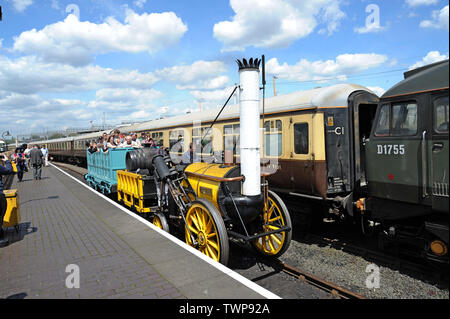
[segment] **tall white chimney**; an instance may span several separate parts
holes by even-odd
[[[245,58],[241,61],[237,60],[239,67],[240,90],[239,94],[240,112],[240,151],[241,173],[245,178],[242,191],[242,195],[249,196],[261,195],[260,158],[260,102],[259,65],[261,60],[251,58],[248,62]]]

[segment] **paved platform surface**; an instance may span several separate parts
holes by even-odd
[[[17,183],[16,177],[11,187],[19,190],[21,221],[19,232],[12,228],[8,228],[7,235],[10,241],[9,246],[0,248],[0,298],[263,298],[263,296],[163,236],[138,220],[129,215],[53,167],[43,167],[42,180],[34,181],[31,172],[26,173],[22,183]],[[80,272],[80,288],[66,288],[66,278],[71,274],[65,270],[69,264],[78,265]]]

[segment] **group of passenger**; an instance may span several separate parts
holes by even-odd
[[[110,149],[123,148],[151,148],[158,149],[158,153],[163,153],[164,149],[168,154],[168,149],[164,148],[162,139],[157,142],[151,137],[149,133],[142,133],[140,137],[138,137],[137,133],[132,133],[124,135],[116,128],[111,134],[105,132],[96,140],[86,143],[87,150],[91,154],[102,151],[106,154]],[[189,145],[189,149],[183,153],[179,160],[182,164],[187,164],[200,161],[199,157],[196,150],[197,148],[195,144],[191,142]],[[180,135],[176,144],[180,144],[179,149],[183,149],[182,145],[184,142],[182,137]]]
[[[162,145],[162,141],[158,146],[149,134],[141,134],[141,137],[139,139],[137,133],[125,134],[127,135],[121,134],[120,130],[116,129],[110,134],[104,133],[96,140],[95,140],[85,144],[90,154],[97,152],[102,151],[106,153],[109,149],[122,148],[144,148],[142,147],[158,148]]]

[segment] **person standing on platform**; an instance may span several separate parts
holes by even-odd
[[[17,172],[18,182],[21,182],[23,178],[24,173],[26,166],[26,159],[21,148],[16,148],[15,153],[12,154],[12,161],[14,161],[16,165],[17,169]]]
[[[7,238],[5,238],[3,228],[2,229],[3,223],[3,219],[6,212],[7,206],[7,201],[5,196],[3,192],[3,188],[2,175],[8,175],[13,173],[13,169],[11,163],[6,155],[2,154],[1,156],[0,154],[0,159],[3,160],[4,164],[0,164],[0,247],[4,247],[4,246],[8,245],[9,242]]]
[[[24,143],[23,147],[27,147],[26,148],[23,153],[24,153],[24,154],[26,158],[26,162],[27,170],[25,171],[28,171],[28,168],[31,168],[30,163],[29,155],[31,151],[31,147],[29,145],[25,145]]]
[[[43,155],[38,145],[34,145],[33,149],[30,152],[30,163],[33,168],[33,176],[35,180],[39,180],[41,179],[41,175],[43,160]]]
[[[41,151],[44,157],[44,164],[47,168],[48,164],[48,149],[47,149],[45,144],[44,144],[41,149]]]

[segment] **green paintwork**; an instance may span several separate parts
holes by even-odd
[[[449,88],[449,60],[446,60],[415,69],[404,73],[404,80],[395,85],[383,94],[382,99],[387,97],[425,91],[429,90],[445,88]]]
[[[366,143],[366,171],[369,188],[369,194],[375,197],[402,201],[412,203],[417,203],[421,202],[420,192],[422,179],[421,172],[421,140],[405,140],[397,138],[393,139],[394,138],[374,138]],[[401,145],[403,144],[404,154],[400,154]],[[392,147],[389,153],[390,146]],[[382,149],[381,155],[380,148]]]

